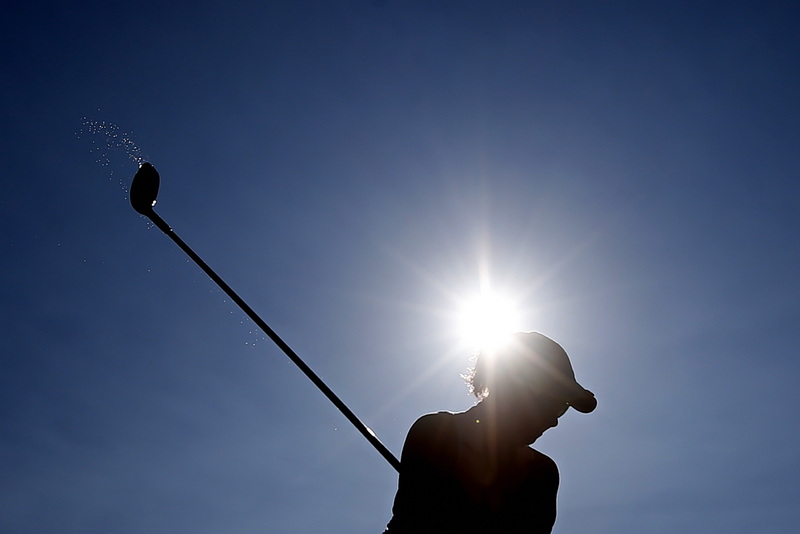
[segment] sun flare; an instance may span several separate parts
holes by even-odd
[[[480,294],[463,302],[458,315],[458,334],[463,343],[476,350],[495,350],[499,348],[510,339],[511,334],[521,330],[521,316],[513,300],[497,293],[485,291]]]

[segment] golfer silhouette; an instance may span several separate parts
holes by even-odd
[[[408,433],[402,452],[398,487],[393,506],[393,515],[383,534],[411,534],[477,532],[484,534],[528,533],[533,534],[550,534],[556,518],[556,498],[559,482],[558,468],[553,460],[529,446],[548,429],[558,424],[558,418],[571,407],[583,413],[593,412],[597,404],[594,394],[577,384],[568,355],[558,343],[539,333],[515,333],[510,343],[495,352],[481,352],[467,378],[470,389],[479,402],[467,411],[458,413],[440,412],[423,416],[414,423]]]

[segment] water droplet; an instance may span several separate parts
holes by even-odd
[[[118,126],[110,122],[97,120],[85,115],[82,119],[82,127],[76,134],[78,138],[88,137],[91,145],[89,152],[95,156],[95,162],[103,168],[107,168],[110,180],[116,179],[127,198],[128,190],[128,182],[135,173],[135,169],[129,167],[130,162],[135,163],[137,169],[147,158],[135,141],[131,132],[124,131]]]

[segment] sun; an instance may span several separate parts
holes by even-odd
[[[508,341],[513,333],[521,330],[521,315],[513,299],[491,291],[485,290],[479,294],[463,301],[458,312],[458,334],[461,342],[475,350],[496,350],[502,347]]]

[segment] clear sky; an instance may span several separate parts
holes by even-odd
[[[389,518],[397,474],[311,384],[177,248],[129,207],[125,189],[137,168],[125,150],[152,161],[163,177],[157,210],[284,338],[398,456],[409,425],[424,412],[467,409],[472,403],[460,378],[470,359],[454,332],[454,309],[484,281],[516,297],[526,329],[548,333],[570,352],[579,381],[598,395],[599,408],[590,415],[569,413],[535,445],[558,462],[562,477],[556,533],[796,533],[800,518],[800,426],[797,422],[800,324],[800,5],[796,2],[416,2],[412,1],[234,2],[4,2],[0,19],[1,183],[0,194],[0,529],[1,533],[120,534],[380,533]]]

